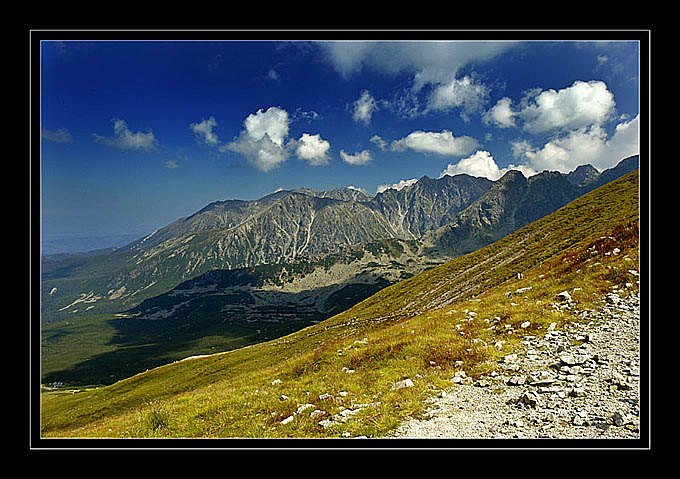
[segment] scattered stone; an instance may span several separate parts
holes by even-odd
[[[568,397],[575,397],[573,398],[581,397],[585,396],[586,391],[585,388],[581,387],[574,387],[569,390],[567,394]]]
[[[572,425],[577,426],[584,426],[586,422],[584,417],[582,417],[582,416],[578,414],[574,416],[572,420]]]
[[[326,415],[326,411],[316,409],[310,413],[310,417],[311,419],[315,419],[324,415],[325,413]]]
[[[625,415],[618,411],[611,416],[611,420],[614,425],[618,427],[623,426],[627,423],[627,419],[626,419]]]
[[[585,363],[588,359],[588,357],[581,355],[564,355],[559,357],[561,364],[568,366],[572,366],[581,365]]]
[[[298,409],[296,410],[296,414],[300,414],[301,413],[305,410],[309,408],[313,408],[315,406],[312,404],[306,403],[308,404],[305,404],[299,405]]]
[[[430,400],[436,405],[421,419],[412,418],[404,422],[393,436],[400,437],[509,438],[640,438],[640,407],[638,382],[642,381],[639,355],[640,333],[639,293],[616,289],[620,292],[603,296],[602,306],[589,311],[576,311],[570,295],[562,297],[560,310],[572,309],[567,314],[574,318],[580,317],[583,321],[575,322],[565,318],[558,331],[556,323],[552,323],[544,336],[525,336],[521,343],[527,353],[510,354],[500,357],[500,375],[474,382],[458,373],[450,380],[457,384]],[[492,316],[497,329],[502,329],[499,316]],[[482,381],[489,381],[494,387],[479,387]],[[503,345],[491,343],[498,349]]]
[[[516,419],[510,418],[504,422],[504,425],[512,426],[515,427],[520,428],[524,427],[524,421]]]
[[[318,423],[321,427],[326,428],[331,427],[335,422],[331,419],[325,419],[318,422]]]
[[[390,390],[398,390],[400,389],[413,387],[415,386],[413,382],[410,378],[408,378],[401,381],[399,381],[393,384],[390,388]]]
[[[529,327],[531,323],[529,322],[531,321],[526,321],[522,323],[521,322],[520,328],[525,329]]]
[[[611,376],[610,382],[616,389],[621,390],[630,390],[631,386],[628,382],[625,376],[615,371],[612,377]]]
[[[563,291],[557,294],[557,299],[561,300],[559,301],[567,302],[572,301],[571,295],[566,291]]]
[[[518,401],[519,403],[533,408],[537,406],[538,401],[538,397],[534,394],[530,392],[524,392],[520,397]]]
[[[503,362],[507,364],[508,363],[513,363],[517,361],[518,359],[518,355],[514,353],[513,354],[507,355],[503,357]]]
[[[270,384],[275,385],[280,384],[283,382],[279,379],[276,379]]]
[[[513,386],[520,386],[526,383],[526,376],[517,375],[519,376],[513,376],[508,379],[506,384]]]
[[[290,423],[294,418],[294,415],[292,415],[282,420],[281,423],[283,425]]]

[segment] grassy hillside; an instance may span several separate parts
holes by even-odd
[[[639,270],[639,184],[637,171],[593,191],[540,220],[487,247],[386,288],[343,313],[279,339],[220,354],[189,359],[162,366],[105,387],[79,391],[48,391],[41,394],[41,428],[43,437],[297,437],[381,436],[398,425],[403,418],[420,414],[426,397],[449,385],[455,371],[462,370],[474,378],[492,372],[499,358],[519,349],[524,335],[542,335],[550,324],[578,321],[578,311],[597,307],[603,295],[617,284],[625,291],[639,288],[630,270]],[[578,309],[565,310],[555,307],[557,293],[569,289]],[[392,388],[396,382],[410,378],[413,387]],[[529,327],[518,327],[529,320]]]

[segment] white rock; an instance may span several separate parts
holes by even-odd
[[[315,419],[318,417],[322,416],[325,412],[325,411],[317,409],[316,409],[310,413],[310,417],[311,419]]]
[[[294,415],[292,415],[288,417],[281,421],[281,424],[284,425],[289,423],[294,419]]]
[[[324,428],[326,428],[332,426],[334,423],[335,422],[329,419],[325,419],[318,422],[318,424]]]
[[[306,403],[308,404],[304,404],[300,405],[296,411],[296,415],[297,414],[303,413],[302,412],[307,409],[315,406],[312,404]]]
[[[514,354],[507,355],[503,357],[503,362],[506,363],[512,363],[517,361],[518,359],[518,355],[513,353]]]
[[[390,388],[390,390],[396,390],[400,389],[413,387],[415,386],[412,380],[408,378],[401,381],[399,381],[393,384]]]
[[[557,298],[561,301],[571,301],[572,299],[570,294],[566,291],[563,291],[557,294]]]

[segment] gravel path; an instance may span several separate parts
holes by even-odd
[[[639,356],[640,346],[640,327],[639,294],[630,294],[625,300],[613,291],[605,296],[605,305],[592,311],[579,312],[588,321],[581,324],[573,323],[564,331],[552,329],[542,338],[525,336],[525,355],[507,355],[495,370],[497,374],[474,381],[459,375],[458,382],[432,400],[424,419],[407,419],[390,437],[401,438],[640,438]],[[576,305],[566,301],[561,307],[572,308]],[[582,345],[572,345],[574,339]]]

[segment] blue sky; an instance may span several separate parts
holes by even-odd
[[[444,174],[466,173],[496,180],[509,168],[520,169],[526,177],[546,169],[567,172],[587,162],[602,170],[638,151],[639,93],[639,46],[637,42],[500,42],[491,42],[405,41],[376,42],[242,41],[43,41],[40,48],[41,196],[43,238],[134,233],[144,235],[219,199],[256,199],[279,189],[309,187],[320,190],[351,185],[372,194],[391,186],[397,188],[425,175],[435,179]]]

